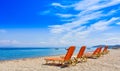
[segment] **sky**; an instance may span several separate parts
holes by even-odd
[[[120,44],[120,0],[71,0],[0,0],[0,47],[9,47],[7,46],[16,47],[64,47],[72,45],[78,46],[87,45],[85,46],[104,45],[115,45]]]

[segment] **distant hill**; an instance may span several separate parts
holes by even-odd
[[[120,45],[109,45],[108,44],[109,48],[116,49],[120,48]],[[105,47],[107,45],[96,45],[92,47],[96,47],[95,48],[100,46]]]

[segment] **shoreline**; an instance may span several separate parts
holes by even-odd
[[[31,59],[43,57],[55,56],[59,56],[64,54],[56,54],[54,55],[41,56],[31,57],[20,58],[12,59],[1,59],[0,62],[4,61],[8,61],[19,60]],[[119,49],[120,49],[120,47],[113,47],[108,50],[114,49],[112,50]],[[25,47],[25,49],[26,49],[26,48]],[[30,47],[30,49],[31,49],[31,48]],[[32,49],[33,49],[33,48],[32,47]],[[37,49],[38,49],[38,48],[37,47]],[[41,49],[41,48],[40,47],[40,49]],[[46,48],[45,47],[45,49],[46,49]],[[47,47],[47,49],[48,49],[48,48]],[[51,48],[50,47],[50,49],[51,49]],[[75,53],[76,53],[76,52],[75,51]]]
[[[15,59],[7,60],[0,60],[0,62],[13,61],[25,60],[34,59],[42,58],[51,57],[64,56],[63,54],[59,54],[57,55],[45,56],[36,57],[26,58]]]
[[[57,55],[49,55],[51,56],[47,55],[49,56],[44,56],[32,57],[20,58],[16,59],[12,59],[0,60],[0,62],[7,61],[8,61],[20,60],[33,59],[39,58],[50,57],[59,56],[63,56],[63,54],[59,54]],[[115,50],[120,49],[120,47],[114,47],[112,48],[108,49],[110,50]]]
[[[110,53],[100,57],[101,58],[95,59],[88,59],[87,62],[83,63],[79,63],[75,66],[71,66],[63,68],[62,68],[59,66],[49,65],[45,65],[46,62],[45,62],[44,58],[47,57],[55,57],[64,56],[62,55],[52,56],[48,56],[33,58],[29,58],[14,60],[0,61],[0,71],[49,71],[47,70],[52,71],[119,71],[120,69],[120,49],[110,49]]]

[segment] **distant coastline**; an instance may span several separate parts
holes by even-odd
[[[107,45],[109,48],[110,49],[120,49],[120,45]],[[105,47],[106,45],[96,45],[92,47],[99,47],[100,46]]]
[[[2,50],[6,49],[4,50],[8,49],[12,49],[10,50],[15,49],[65,49],[67,47],[1,47],[0,45],[0,49],[4,49]],[[107,45],[109,48],[110,49],[116,49],[120,48],[120,45]],[[105,47],[106,45],[94,45],[96,46],[92,46],[92,48],[96,48],[100,46]]]

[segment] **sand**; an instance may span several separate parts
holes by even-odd
[[[53,66],[49,65],[45,65],[45,61],[44,58],[46,57],[34,58],[30,58],[17,60],[5,61],[0,61],[0,71],[120,71],[120,49],[111,49],[109,54],[103,56],[97,59],[88,59],[88,61],[84,63],[79,63],[75,66],[71,66],[63,68],[59,67],[61,66],[57,66],[51,65]],[[54,57],[56,57],[55,55]]]

